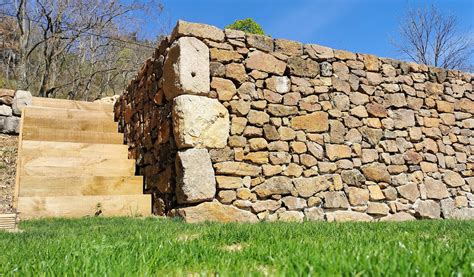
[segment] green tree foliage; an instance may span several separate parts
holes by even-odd
[[[237,20],[231,24],[226,26],[225,28],[228,29],[240,30],[245,32],[246,33],[265,35],[265,33],[259,24],[255,22],[252,18],[248,18],[241,20]]]

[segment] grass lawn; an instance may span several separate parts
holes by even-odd
[[[126,218],[86,218],[74,220],[39,220],[22,222],[21,227],[25,232],[17,234],[0,233],[0,275],[85,275],[160,275],[164,274],[178,276],[191,273],[203,275],[335,275],[431,275],[451,275],[474,276],[474,221],[425,221],[398,223],[309,223],[211,224],[188,225],[178,220]]]

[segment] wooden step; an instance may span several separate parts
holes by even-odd
[[[17,214],[0,214],[0,230],[12,231],[16,229],[17,218]]]
[[[68,109],[75,109],[92,111],[96,111],[113,112],[113,104],[107,104],[95,102],[77,101],[61,99],[57,99],[37,97],[33,97],[32,105],[36,106],[45,107],[57,108]]]
[[[28,106],[24,108],[22,116],[27,117],[44,118],[57,119],[80,120],[89,120],[92,122],[100,120],[109,120],[113,122],[114,116],[114,112],[94,111],[82,110],[72,109],[52,108],[46,107]]]
[[[110,119],[100,119],[96,120],[88,119],[70,119],[54,118],[56,119],[48,118],[26,116],[23,122],[23,126],[28,127],[33,127],[53,129],[63,129],[81,131],[105,132],[109,132],[118,133],[118,124]]]
[[[88,131],[78,131],[59,129],[39,128],[28,126],[23,126],[22,131],[23,140],[53,141],[64,142],[96,143],[105,144],[123,144],[123,134],[119,133],[90,132]]]
[[[108,159],[126,159],[128,156],[128,148],[126,145],[118,144],[102,144],[82,143],[64,142],[42,141],[23,140],[22,145],[22,156],[35,157],[92,157]]]
[[[20,166],[22,167],[21,176],[52,176],[56,177],[83,176],[133,176],[135,171],[135,160],[121,159],[82,158],[66,157],[26,157],[22,155],[20,159]]]
[[[45,196],[64,196],[109,195],[127,195],[142,194],[143,190],[143,178],[140,176],[123,176],[117,177],[105,176],[101,176],[79,177],[81,176],[67,177],[33,176],[21,176],[21,183],[22,185],[19,193],[20,197]]]
[[[122,195],[102,196],[63,196],[41,197],[19,197],[18,202],[18,210],[22,219],[26,219],[46,217],[73,217],[94,216],[99,214],[103,216],[147,216],[151,214],[151,195]]]

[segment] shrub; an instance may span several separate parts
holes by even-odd
[[[224,28],[229,29],[240,30],[245,32],[246,33],[265,35],[265,33],[259,24],[255,22],[252,18],[248,18],[241,20],[237,20],[231,24],[228,25]]]

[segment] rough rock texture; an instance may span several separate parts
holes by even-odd
[[[242,210],[230,205],[224,205],[218,202],[206,202],[195,206],[178,209],[177,214],[182,217],[188,223],[197,223],[209,221],[222,222],[246,222],[253,223],[258,222],[257,216],[252,213],[248,211]]]
[[[7,134],[18,134],[20,130],[20,118],[22,109],[26,106],[32,104],[32,97],[31,93],[27,91],[6,89],[0,89],[0,133]]]
[[[208,149],[216,177],[215,201],[253,213],[261,220],[283,220],[320,219],[341,221],[348,220],[406,220],[426,218],[470,218],[474,209],[474,139],[474,113],[473,74],[451,71],[369,55],[333,49],[313,44],[308,44],[227,30],[223,31],[208,25],[180,22],[169,40],[165,39],[116,104],[116,115],[130,148],[130,156],[136,158],[138,171],[145,176],[145,189],[155,195],[155,209],[164,213],[179,207],[174,193],[176,172],[174,164],[176,147]],[[198,96],[222,104],[220,110],[228,112],[228,129],[202,127],[201,123],[189,125],[191,143],[184,145],[180,134],[184,129],[171,119],[172,102],[163,96],[163,67],[177,38],[198,38],[209,50],[209,87]],[[189,122],[210,115],[200,102],[188,110]],[[195,137],[194,128],[199,128],[208,145]]]
[[[193,148],[177,152],[176,167],[176,193],[178,204],[189,203],[195,203],[202,202],[206,200],[210,200],[214,198],[216,191],[216,181],[209,153],[206,149]]]
[[[205,97],[192,95],[182,95],[174,99],[173,110],[173,125],[176,143],[178,148],[195,147],[222,148],[226,146],[230,128],[229,115],[227,109],[216,100]]]
[[[210,92],[209,88],[210,84],[209,49],[205,44],[196,38],[190,37],[182,37],[173,43],[171,46],[163,67],[163,87],[166,98],[170,100],[179,95],[185,94],[206,95]]]

